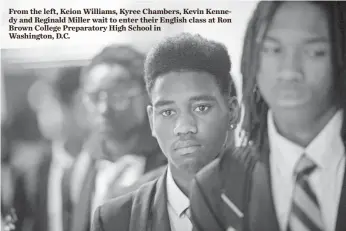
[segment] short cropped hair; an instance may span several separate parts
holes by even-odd
[[[132,79],[140,82],[144,88],[144,84],[143,75],[144,75],[143,70],[145,55],[135,49],[131,46],[127,45],[119,45],[114,44],[107,46],[100,51],[97,55],[92,58],[89,64],[84,68],[82,73],[83,81],[85,81],[90,71],[95,67],[102,64],[109,65],[120,65],[129,71]]]
[[[158,77],[173,71],[201,71],[206,72],[214,76],[216,81],[218,84],[222,93],[229,95],[231,79],[230,75],[231,65],[230,57],[226,48],[223,44],[204,38],[199,35],[194,35],[187,33],[182,33],[176,36],[166,38],[151,50],[147,55],[144,66],[145,80],[147,90],[150,95],[153,86]]]

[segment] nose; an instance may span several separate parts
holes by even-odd
[[[281,80],[294,81],[298,81],[303,77],[302,70],[302,60],[301,53],[299,49],[288,49],[283,55],[282,59],[280,72],[279,77]]]
[[[197,127],[195,119],[190,113],[184,113],[179,116],[176,122],[174,130],[174,134],[178,136],[188,134],[196,134],[197,132]]]

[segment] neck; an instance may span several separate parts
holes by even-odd
[[[321,131],[330,120],[334,116],[338,109],[337,107],[332,107],[325,110],[318,114],[313,115],[310,113],[293,111],[273,111],[273,115],[276,127],[279,133],[286,138],[299,145],[303,147],[307,147],[310,143]]]
[[[169,166],[172,173],[172,176],[175,182],[181,191],[187,196],[188,196],[190,192],[190,188],[194,175],[192,175],[175,167],[173,164],[169,163]]]

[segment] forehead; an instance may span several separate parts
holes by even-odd
[[[186,71],[178,72],[174,71],[163,75],[158,77],[153,87],[151,94],[153,103],[158,100],[165,99],[175,101],[181,101],[188,100],[192,97],[199,95],[207,95],[217,97],[221,97],[221,92],[219,87],[213,75],[206,72]]]
[[[309,38],[314,37],[328,37],[328,24],[327,15],[324,9],[320,6],[315,3],[303,2],[286,2],[280,6],[275,14],[271,24],[268,29],[268,36],[280,36],[287,39],[293,38],[297,36]]]
[[[84,86],[86,90],[91,90],[99,88],[109,88],[121,86],[122,87],[126,87],[126,86],[131,84],[133,81],[129,72],[126,68],[120,65],[116,64],[109,65],[107,64],[100,64],[91,69],[89,73],[86,78]]]

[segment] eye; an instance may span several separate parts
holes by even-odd
[[[169,110],[165,110],[160,113],[162,115],[165,117],[168,117],[176,113],[172,110],[168,109]]]
[[[281,46],[275,43],[269,42],[264,42],[261,48],[261,52],[268,54],[273,54],[271,55],[280,54],[282,51]]]
[[[199,112],[203,112],[201,113],[206,112],[210,109],[210,106],[208,105],[200,105],[196,107],[195,111]]]
[[[267,46],[269,47],[263,46],[262,48],[262,52],[269,54],[277,54],[281,53],[281,48],[279,47],[273,47]]]
[[[328,54],[328,50],[327,49],[323,49],[322,47],[322,49],[312,48],[307,48],[305,52],[308,56],[313,57],[319,58],[320,57],[324,57]]]

